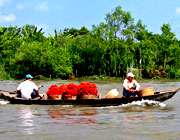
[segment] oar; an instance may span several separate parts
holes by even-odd
[[[7,92],[9,92],[11,94],[17,94],[17,92],[15,91],[9,91],[0,89],[0,91]]]

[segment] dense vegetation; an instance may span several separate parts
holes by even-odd
[[[99,76],[124,77],[128,68],[131,67],[140,69],[143,77],[147,78],[160,77],[170,78],[171,79],[180,78],[180,42],[171,30],[170,24],[163,24],[161,28],[162,34],[154,34],[146,29],[141,20],[139,20],[136,24],[131,16],[130,12],[123,11],[121,7],[118,6],[105,16],[105,21],[93,26],[91,31],[84,27],[80,29],[70,28],[72,29],[67,28],[58,32],[54,30],[55,35],[53,37],[50,33],[47,38],[43,34],[42,29],[38,30],[34,25],[26,25],[22,27],[0,27],[0,54],[1,58],[0,63],[1,64],[0,71],[1,75],[0,76],[1,79],[15,78],[23,78],[25,74],[29,73],[40,78],[42,77],[53,78],[67,78],[73,74],[77,77],[98,75]]]

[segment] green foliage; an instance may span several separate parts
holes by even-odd
[[[74,28],[68,29],[70,28],[65,28],[63,33],[64,33],[65,36],[69,36],[69,35],[73,37],[75,37],[88,34],[89,32],[89,30],[83,26],[80,30]]]
[[[5,71],[4,67],[1,63],[0,70],[0,80],[6,79],[10,79],[11,78],[9,74]]]
[[[72,73],[72,67],[68,53],[64,47],[45,46],[49,44],[48,43],[32,42],[30,43],[25,43],[23,44],[19,47],[15,56],[11,61],[10,67],[10,71],[11,75],[15,78],[23,77],[26,73],[31,73],[35,75],[41,75],[47,77],[57,78],[64,77],[68,77],[68,75]]]
[[[105,21],[93,26],[90,32],[84,25],[81,29],[71,28],[65,28],[63,32],[54,30],[54,36],[50,34],[48,38],[44,36],[42,30],[33,25],[26,25],[20,28],[16,27],[0,27],[0,55],[2,59],[0,59],[1,68],[0,69],[0,79],[19,78],[24,78],[25,74],[29,73],[38,78],[67,78],[71,75],[82,77],[90,76],[93,79],[104,79],[107,77],[122,77],[126,76],[127,68],[131,67],[135,69],[134,74],[139,75],[139,71],[141,71],[144,78],[153,78],[155,79],[163,77],[163,78],[178,79],[180,78],[180,41],[176,38],[174,33],[171,30],[170,24],[163,24],[161,28],[162,34],[154,34],[148,31],[140,19],[135,23],[130,13],[123,11],[121,6],[117,6],[114,10],[106,14]]]
[[[43,36],[44,32],[41,31],[44,29],[40,28],[38,32],[38,28],[36,26],[32,25],[27,25],[23,26],[21,30],[21,34],[24,39],[24,40],[32,42],[30,41],[40,41],[41,42],[45,40],[45,37]]]
[[[166,71],[168,74],[168,78],[171,79],[180,79],[180,69],[177,69],[173,67],[168,66],[166,67]]]

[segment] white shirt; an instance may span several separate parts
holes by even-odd
[[[125,79],[123,85],[123,87],[127,90],[128,90],[134,87],[135,86],[136,86],[136,90],[139,90],[140,89],[140,85],[138,84],[136,80],[132,80],[132,82],[129,82],[128,79]]]
[[[17,88],[17,90],[20,90],[21,92],[21,97],[24,98],[28,99],[31,98],[31,94],[35,88],[35,90],[38,90],[38,87],[31,81],[27,80],[21,83],[20,84]]]

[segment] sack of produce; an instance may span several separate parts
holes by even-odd
[[[107,98],[117,98],[119,94],[117,90],[118,89],[114,89],[110,90],[110,92],[104,97]]]

